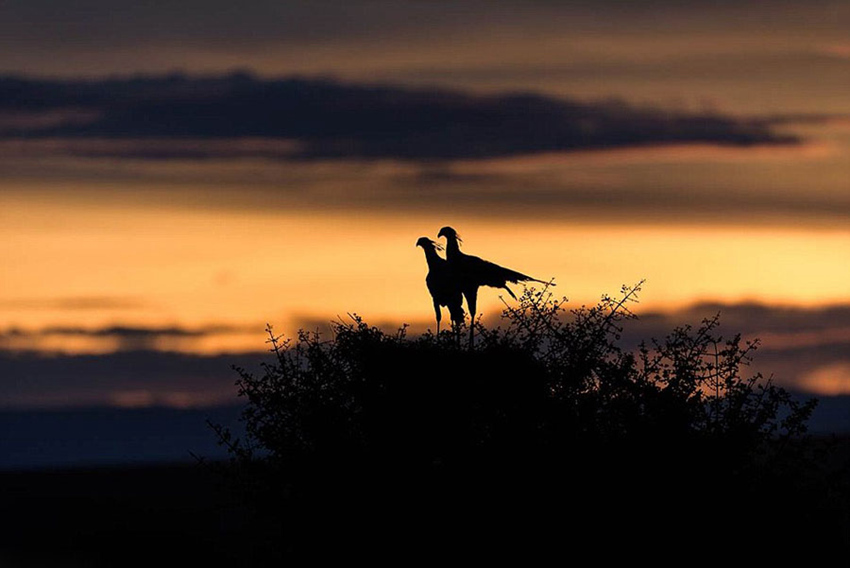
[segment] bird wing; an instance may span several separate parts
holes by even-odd
[[[497,287],[504,287],[506,282],[516,283],[535,279],[522,273],[498,265],[492,262],[467,254],[464,263],[464,269],[468,274],[482,285]]]
[[[434,265],[426,278],[426,283],[433,298],[438,301],[441,305],[449,307],[450,311],[453,309],[453,304],[459,307],[462,303],[462,295],[460,285],[454,274],[450,269],[446,261],[443,261]]]

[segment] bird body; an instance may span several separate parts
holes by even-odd
[[[459,245],[460,239],[456,231],[450,227],[444,227],[439,231],[438,237],[446,237],[446,259],[451,272],[467,302],[472,321],[470,328],[470,343],[472,343],[474,332],[474,321],[477,305],[477,293],[479,287],[484,286],[504,289],[516,300],[515,295],[507,285],[508,282],[515,283],[531,281],[554,286],[554,283],[548,283],[534,278],[514,270],[503,267],[491,262],[472,255],[468,255],[462,252]]]
[[[424,251],[429,270],[426,279],[426,285],[432,298],[437,324],[437,333],[439,334],[442,315],[441,307],[448,307],[450,318],[453,323],[458,324],[464,321],[465,314],[462,306],[463,302],[463,296],[460,288],[446,260],[439,256],[437,252],[438,243],[431,240],[426,237],[422,237],[417,241],[416,246],[420,246]]]

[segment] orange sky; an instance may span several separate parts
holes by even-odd
[[[117,324],[154,326],[175,325],[194,327],[219,323],[239,325],[268,322],[290,327],[299,318],[331,319],[352,310],[374,320],[406,322],[430,318],[430,306],[424,284],[425,262],[414,241],[420,236],[433,237],[443,224],[453,224],[465,238],[466,251],[542,278],[554,278],[561,292],[576,302],[593,302],[604,292],[616,292],[620,285],[648,279],[642,299],[644,309],[673,308],[704,299],[732,302],[747,300],[784,304],[817,305],[849,301],[850,262],[839,262],[850,248],[850,229],[674,223],[657,226],[635,223],[558,222],[554,220],[506,222],[501,218],[477,218],[470,215],[350,213],[210,210],[153,202],[126,209],[119,204],[64,201],[59,195],[3,195],[0,262],[16,269],[5,272],[0,304],[2,327],[40,328],[52,325],[104,326]],[[78,298],[133,299],[128,305],[63,309],[58,301]],[[487,311],[498,309],[496,291],[482,294]]]
[[[267,321],[291,333],[302,320],[326,321],[353,311],[373,321],[408,323],[431,321],[430,304],[424,284],[425,262],[414,241],[450,223],[465,237],[466,251],[558,284],[557,292],[577,303],[589,303],[645,278],[642,309],[671,309],[703,300],[813,306],[850,301],[849,230],[844,221],[850,146],[843,122],[816,127],[799,127],[809,140],[803,146],[770,148],[667,147],[572,153],[445,163],[439,169],[441,177],[423,187],[412,181],[433,167],[394,161],[282,163],[243,159],[154,162],[22,154],[4,158],[14,177],[0,182],[0,265],[6,266],[0,291],[0,328],[39,329],[58,325],[91,328],[113,325],[198,327],[219,324],[262,327]],[[484,312],[500,311],[496,291],[481,294]],[[240,334],[229,339],[231,349],[241,349],[256,336]],[[793,205],[798,196],[823,205],[808,209]],[[205,351],[228,346],[206,342],[186,344]]]

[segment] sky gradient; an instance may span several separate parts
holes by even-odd
[[[628,7],[618,2],[354,2],[145,3],[89,1],[67,5],[45,0],[0,3],[0,408],[203,406],[225,403],[233,397],[231,362],[259,361],[266,323],[287,334],[356,313],[375,325],[433,327],[424,258],[414,242],[450,224],[464,237],[465,251],[555,283],[576,307],[644,279],[639,332],[658,336],[719,312],[729,331],[763,339],[756,367],[785,387],[823,396],[850,394],[850,58],[850,7],[838,2],[687,3],[658,0]],[[498,292],[484,290],[478,302],[487,321],[495,322],[501,307]]]

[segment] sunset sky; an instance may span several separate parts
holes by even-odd
[[[420,331],[434,325],[423,254],[413,243],[449,224],[463,236],[464,251],[555,283],[575,307],[645,279],[637,312],[644,330],[657,336],[720,311],[725,330],[763,339],[756,366],[782,386],[821,396],[850,394],[850,38],[850,3],[825,1],[701,2],[400,1],[396,0],[198,2],[4,0],[0,10],[0,408],[15,409],[97,406],[205,406],[233,400],[233,363],[260,362],[266,323],[287,334],[357,313],[371,323]],[[502,308],[498,291],[490,289],[478,296],[485,319],[493,322]]]

